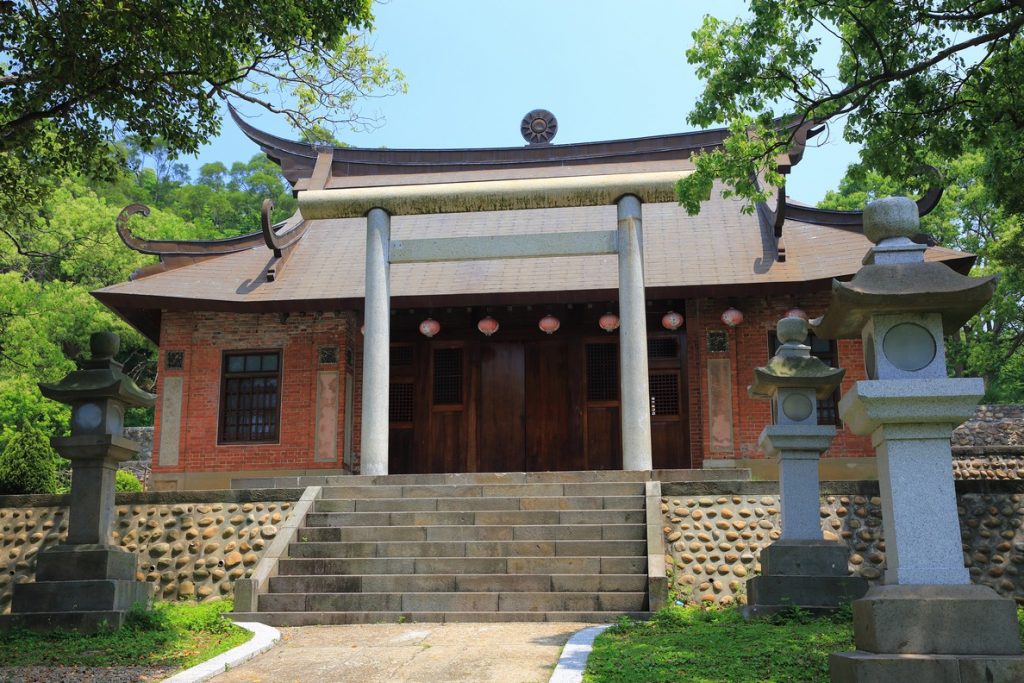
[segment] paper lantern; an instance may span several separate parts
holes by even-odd
[[[744,319],[743,313],[733,307],[730,307],[722,314],[721,319],[723,323],[730,327],[735,327],[741,325]]]
[[[784,317],[792,317],[799,318],[805,320],[805,321],[809,319],[806,312],[799,308],[792,308],[786,312]]]
[[[661,321],[663,328],[672,331],[678,330],[684,323],[684,317],[680,314],[674,311],[670,311],[664,315]]]
[[[440,323],[429,317],[420,323],[419,328],[420,333],[429,338],[431,338],[438,334],[441,328]]]
[[[552,334],[560,328],[560,322],[558,318],[549,314],[542,318],[539,323],[539,328],[548,335]]]
[[[609,312],[601,316],[599,320],[599,327],[603,330],[610,333],[619,328],[620,324],[619,316],[613,313]]]
[[[477,326],[479,331],[486,336],[489,337],[498,331],[499,327],[499,324],[497,320],[490,316],[486,316],[479,321]]]

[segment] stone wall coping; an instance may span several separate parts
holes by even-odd
[[[198,503],[292,502],[300,500],[305,488],[272,488],[266,489],[157,491],[122,493],[116,494],[116,504],[123,505]],[[57,507],[68,507],[71,498],[70,494],[53,495],[49,494],[0,495],[0,508]]]
[[[770,495],[779,493],[779,483],[775,481],[711,481],[707,482],[662,482],[662,494],[666,496],[729,495]],[[955,480],[956,493],[1024,493],[1024,480]],[[877,496],[879,491],[878,482],[873,480],[862,480],[858,481],[823,481],[820,490],[821,495],[854,495]]]
[[[234,586],[235,612],[247,613],[258,611],[258,595],[262,592],[266,592],[270,578],[277,576],[280,558],[288,557],[289,547],[298,532],[305,524],[306,517],[315,502],[322,494],[322,486],[311,486],[304,489],[287,520],[282,523],[277,534],[252,571],[250,577],[237,579]]]
[[[654,612],[665,606],[668,596],[668,587],[665,563],[666,549],[664,535],[662,531],[662,520],[661,499],[662,495],[661,482],[657,481],[647,481],[645,485],[646,533],[647,542],[649,611]]]

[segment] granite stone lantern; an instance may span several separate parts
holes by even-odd
[[[827,339],[862,338],[868,379],[856,382],[839,403],[839,414],[853,433],[870,436],[876,450],[887,566],[883,585],[874,587],[853,604],[856,652],[832,654],[830,665],[832,682],[929,681],[935,683],[981,681],[992,683],[1024,680],[1024,666],[1014,603],[985,586],[971,584],[964,562],[953,477],[950,441],[952,430],[972,414],[985,389],[981,379],[948,377],[943,338],[957,330],[992,297],[995,279],[963,276],[941,263],[924,261],[925,247],[909,239],[920,231],[917,206],[909,198],[893,197],[869,203],[864,213],[864,232],[875,245],[866,255],[863,266],[850,282],[834,281],[830,304],[823,317],[811,323],[817,335]]]
[[[748,603],[746,614],[753,616],[775,612],[794,606],[816,611],[831,610],[865,593],[868,584],[862,579],[848,575],[848,548],[843,544],[824,540],[819,514],[820,502],[818,469],[820,454],[829,447],[836,433],[834,425],[818,425],[817,401],[831,395],[840,383],[846,371],[830,367],[810,354],[810,347],[803,343],[808,337],[808,321],[796,316],[783,318],[776,326],[780,347],[765,367],[756,368],[754,382],[749,389],[751,396],[771,399],[774,424],[765,427],[759,438],[759,445],[767,455],[779,459],[781,537],[761,551],[761,574],[747,581]]]
[[[127,407],[154,405],[155,396],[141,390],[122,370],[122,365],[114,361],[120,342],[116,333],[96,332],[90,338],[92,358],[57,384],[40,384],[40,391],[48,398],[70,405],[72,410],[70,436],[50,439],[56,451],[73,464],[67,540],[37,554],[36,582],[15,585],[11,614],[1,626],[31,628],[73,628],[84,632],[120,627],[128,610],[136,603],[149,604],[152,585],[136,580],[137,556],[114,545],[112,535],[115,513],[115,480],[118,464],[135,456],[140,446],[121,435]]]

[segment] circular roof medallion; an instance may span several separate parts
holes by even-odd
[[[554,115],[549,111],[542,109],[537,109],[531,111],[524,116],[521,122],[521,133],[524,139],[530,144],[543,144],[550,143],[557,133],[558,123]]]

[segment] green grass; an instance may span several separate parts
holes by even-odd
[[[855,650],[851,611],[847,608],[830,617],[813,618],[799,611],[763,620],[744,621],[737,610],[694,607],[667,607],[646,622],[623,620],[597,638],[584,675],[584,683],[759,683],[827,683],[829,653]],[[1024,638],[1024,610],[1018,610],[1022,642]]]
[[[252,633],[233,624],[220,615],[232,609],[231,600],[221,600],[207,603],[157,603],[151,611],[133,610],[128,616],[126,625],[119,630],[87,635],[64,631],[41,633],[21,631],[0,635],[0,666],[157,666],[186,668],[202,662],[250,640]]]

